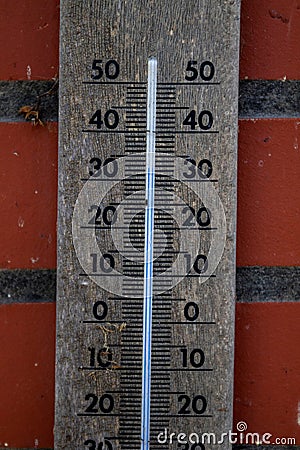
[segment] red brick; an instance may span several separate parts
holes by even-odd
[[[299,79],[300,73],[299,51],[300,31],[300,0],[243,0],[241,12],[241,53],[240,74],[241,78],[258,79]],[[39,2],[32,0],[16,0],[12,2],[2,2],[0,7],[1,27],[0,35],[2,43],[2,62],[0,72],[0,79],[50,79],[58,73],[59,0],[50,0]]]
[[[300,79],[300,54],[299,50],[300,34],[300,0],[242,0],[241,15],[241,38],[240,77],[252,79]]]
[[[248,425],[248,432],[271,433],[274,439],[278,437],[295,437],[300,445],[300,433],[298,412],[300,396],[299,382],[300,360],[299,344],[300,340],[300,303],[260,303],[248,304],[237,304],[236,320],[235,381],[235,397],[234,422],[245,421]]]
[[[1,52],[2,61],[0,68],[0,80],[30,79],[34,80],[41,79],[50,79],[58,74],[58,51],[59,29],[59,0],[45,0],[41,1],[33,0],[15,0],[13,1],[1,1],[0,10],[0,30]]]
[[[0,168],[1,166],[0,193],[2,212],[0,224],[1,243],[0,252],[0,268],[56,268],[56,214],[57,192],[57,124],[51,123],[44,127],[35,127],[27,123],[0,123]]]
[[[267,119],[265,120],[242,120],[239,124],[238,207],[237,242],[237,266],[263,265],[268,266],[291,266],[300,264],[300,150],[298,142],[300,129],[300,119]]]
[[[34,448],[53,447],[54,395],[54,387],[55,305],[48,303],[42,304],[0,305],[0,337],[1,355],[0,376],[1,380],[0,389],[1,404],[0,409],[0,446]]]

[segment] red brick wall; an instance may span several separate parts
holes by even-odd
[[[257,266],[299,266],[300,261],[300,157],[298,145],[300,118],[240,119],[239,126],[238,212],[237,261],[238,267]],[[300,446],[300,430],[298,416],[300,356],[299,352],[300,332],[300,303],[296,301],[281,302],[250,302],[237,303],[236,321],[235,394],[234,421],[247,421],[249,431],[272,433],[275,437],[286,436],[296,437]],[[44,127],[34,127],[30,124],[19,121],[12,123],[0,123],[0,156],[1,178],[0,195],[2,203],[0,269],[55,269],[56,242],[57,124],[51,121]],[[13,303],[0,305],[0,346],[2,350],[0,370],[0,447],[53,447],[53,439],[55,317],[55,303],[49,301],[34,303],[23,298],[23,303]],[[300,80],[300,0],[242,0],[240,79]],[[49,80],[58,73],[59,0],[14,0],[0,3],[0,33],[2,41],[2,63],[0,69],[0,80]]]

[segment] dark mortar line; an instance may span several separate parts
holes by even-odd
[[[239,119],[248,118],[300,118],[300,81],[279,81],[257,80],[241,80],[239,84]]]
[[[48,80],[46,81],[0,81],[0,122],[25,122],[24,116],[19,114],[20,108],[24,106],[34,106],[37,102],[38,95],[39,96],[46,93],[54,86],[54,80]],[[40,118],[44,121],[58,121],[58,93],[57,91],[50,95],[45,95],[40,98]]]
[[[236,289],[237,301],[245,303],[266,302],[300,302],[300,267],[296,266],[288,267],[267,267],[243,267],[237,268],[236,285]]]
[[[300,80],[294,80],[282,81],[280,80],[240,80],[239,85],[239,119],[257,119],[296,118],[300,118]],[[37,96],[49,91],[53,85],[53,80],[46,81],[0,81],[0,122],[24,122],[24,117],[18,114],[19,109],[23,106],[28,105],[33,106],[36,102]],[[40,110],[42,121],[58,121],[58,93],[55,94],[42,97]]]
[[[16,269],[14,270],[0,270],[0,304],[21,303],[31,303],[54,302],[56,298],[56,270],[44,270]]]
[[[236,295],[238,303],[275,302],[300,302],[300,267],[260,267],[238,267],[236,277]],[[56,270],[32,270],[28,269],[20,270],[13,270],[5,269],[0,271],[0,304],[23,303],[34,303],[55,302],[56,298]]]

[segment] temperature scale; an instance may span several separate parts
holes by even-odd
[[[230,448],[222,434],[230,431],[232,424],[233,347],[234,321],[236,169],[239,0],[155,1],[136,0],[90,1],[86,2],[63,0],[61,4],[61,50],[58,253],[57,344],[55,449],[125,450]]]

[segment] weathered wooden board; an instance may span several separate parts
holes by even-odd
[[[157,58],[156,125],[156,168],[155,225],[158,230],[154,240],[155,249],[152,345],[151,424],[150,449],[200,449],[205,447],[191,443],[203,433],[215,433],[217,441],[231,429],[232,409],[235,277],[235,228],[239,17],[240,0],[196,0],[187,2],[156,0],[61,0],[59,185],[56,403],[55,449],[140,449],[142,356],[144,207],[148,61],[151,56]],[[210,442],[205,448],[230,448],[228,439],[214,445]]]

